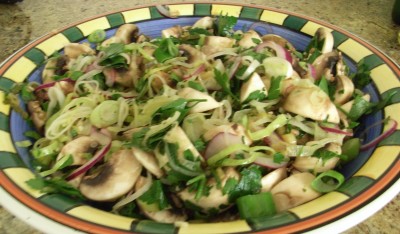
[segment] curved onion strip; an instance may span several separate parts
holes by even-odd
[[[384,139],[391,135],[392,133],[396,131],[398,123],[396,123],[398,122],[392,119],[391,119],[389,120],[392,124],[392,126],[385,132],[384,132],[376,138],[368,143],[361,146],[360,149],[362,151],[368,150],[369,149],[373,147],[379,143]]]
[[[190,78],[198,75],[203,72],[206,68],[205,64],[201,64],[194,72],[186,76],[182,77],[183,80],[186,80]]]
[[[65,79],[61,79],[57,81],[47,83],[43,84],[42,84],[38,86],[34,89],[34,92],[36,92],[40,90],[48,88],[53,86],[59,82],[63,81],[68,82],[73,84],[76,82],[70,78],[63,78]]]
[[[260,66],[260,62],[258,62],[258,61],[254,59],[247,68],[246,70],[241,77],[237,77],[239,78],[237,79],[244,80],[248,77]]]
[[[266,42],[261,43],[254,48],[256,52],[261,52],[263,48],[267,47],[273,49],[275,52],[277,57],[279,57],[287,60],[291,65],[293,61],[293,58],[289,51],[280,45],[274,42],[270,41],[266,41]]]
[[[110,150],[111,146],[111,138],[109,138],[108,141],[107,146],[106,144],[103,148],[96,152],[96,154],[87,162],[83,165],[78,168],[71,173],[67,178],[68,181],[73,179],[89,170],[91,168],[104,157],[106,153]]]
[[[339,134],[342,134],[348,136],[353,136],[353,133],[342,130],[338,128],[331,127],[321,126],[320,124],[320,128],[327,132]]]
[[[241,63],[242,59],[241,57],[237,57],[234,61],[232,65],[229,70],[228,77],[230,80],[233,77],[239,67],[239,66]]]
[[[237,56],[237,53],[234,52],[230,50],[225,50],[223,51],[217,52],[213,54],[207,56],[207,60],[210,60],[220,56],[229,55],[233,56]]]
[[[115,204],[112,208],[113,211],[116,211],[122,207],[135,200],[141,196],[150,189],[150,188],[152,184],[152,177],[148,170],[147,172],[147,176],[144,185],[132,194],[129,195]]]

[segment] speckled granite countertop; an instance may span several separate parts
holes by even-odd
[[[140,4],[182,2],[172,0],[166,1],[144,0],[121,0],[117,1],[107,0],[44,0],[38,1],[28,0],[14,5],[6,5],[0,4],[0,62],[5,59],[22,46],[52,30],[60,28],[75,21],[102,13],[133,7]],[[400,46],[397,42],[397,32],[400,31],[400,27],[393,24],[390,16],[394,0],[360,0],[356,1],[342,0],[315,0],[311,1],[301,0],[294,1],[290,0],[229,0],[233,2],[262,5],[284,9],[317,18],[338,26],[363,38],[380,49],[400,64]],[[358,233],[400,233],[400,197],[399,195],[380,211],[361,223],[345,232],[349,234]],[[7,211],[0,207],[0,233],[39,233],[15,217]]]

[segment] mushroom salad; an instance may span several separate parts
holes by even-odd
[[[252,27],[246,30],[234,30],[237,19],[231,16],[202,17],[191,26],[175,26],[161,31],[162,37],[153,39],[141,34],[135,24],[122,24],[113,36],[107,38],[104,30],[95,30],[88,38],[88,43],[71,43],[66,45],[61,53],[55,53],[47,59],[42,74],[42,84],[33,82],[18,84],[7,96],[7,101],[25,118],[30,119],[37,131],[30,131],[25,134],[36,141],[30,146],[33,160],[39,176],[27,182],[31,187],[48,192],[60,192],[92,204],[105,204],[106,210],[125,216],[147,218],[160,222],[173,223],[194,220],[218,220],[245,219],[273,215],[297,206],[338,188],[344,182],[344,176],[334,168],[355,158],[363,147],[359,138],[353,138],[353,132],[361,116],[384,104],[370,103],[370,96],[360,91],[369,82],[367,73],[361,69],[350,75],[341,53],[334,49],[333,35],[325,28],[318,29],[307,48],[300,53],[288,40],[274,34],[261,35]],[[26,102],[29,115],[20,107],[16,93]],[[386,123],[395,126],[396,122],[389,119]]]

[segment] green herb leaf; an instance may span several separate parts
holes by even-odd
[[[317,157],[322,159],[323,165],[329,160],[335,157],[337,157],[341,159],[345,159],[347,158],[346,156],[335,153],[335,152],[324,149],[317,149],[319,150],[315,151],[313,157]]]
[[[150,188],[143,195],[139,197],[139,200],[148,204],[154,204],[157,206],[158,210],[162,210],[169,207],[169,204],[165,195],[162,184],[160,180],[154,180]]]
[[[222,88],[223,93],[232,97],[234,101],[235,101],[239,102],[239,98],[233,94],[230,88],[230,82],[227,74],[225,73],[220,72],[218,69],[214,69],[215,80],[217,81],[217,82]]]
[[[128,65],[126,59],[120,54],[124,52],[125,52],[125,45],[122,43],[113,43],[108,46],[100,49],[104,52],[103,58],[102,56],[99,61],[99,65],[108,67],[121,68],[128,68]]]
[[[358,95],[354,98],[354,100],[353,104],[348,114],[348,117],[353,121],[355,121],[359,119],[363,114],[367,113],[370,109],[370,103],[363,98],[362,96]]]
[[[366,86],[372,82],[372,80],[370,76],[371,71],[369,69],[368,65],[363,62],[363,60],[358,64],[357,68],[357,72],[350,77],[353,81],[354,84],[357,89],[362,89]]]
[[[45,193],[60,193],[76,198],[83,200],[85,199],[78,189],[77,189],[63,179],[56,177],[49,179],[45,179],[40,177],[36,177],[25,182],[33,189],[38,190]]]
[[[221,13],[216,21],[216,25],[215,26],[216,30],[215,31],[216,35],[221,36],[231,36],[233,33],[233,28],[236,24],[237,22],[237,18],[233,16],[223,15]]]
[[[278,152],[276,152],[273,156],[273,162],[276,163],[280,164],[281,163],[284,161],[285,161],[285,157],[282,153]]]
[[[271,81],[271,85],[268,91],[268,94],[267,99],[270,100],[276,99],[280,97],[280,88],[281,82],[284,78],[283,76],[280,76],[276,77],[272,77]]]
[[[154,52],[153,55],[159,63],[162,63],[166,61],[179,55],[179,51],[177,47],[174,43],[172,39],[173,38],[165,38],[160,41],[159,46]]]
[[[226,184],[224,187],[225,192],[228,194],[230,203],[231,202],[233,202],[238,198],[245,195],[251,194],[255,194],[259,192],[261,188],[261,171],[259,167],[257,166],[251,166],[247,168],[245,168],[240,172],[241,176],[240,180],[232,190],[232,187],[235,182],[229,182],[230,184],[229,186],[225,188]]]

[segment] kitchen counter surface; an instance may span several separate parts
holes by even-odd
[[[18,49],[33,40],[53,30],[61,28],[76,21],[99,14],[134,7],[141,4],[182,2],[183,1],[127,0],[114,1],[110,0],[42,0],[38,1],[30,0],[25,0],[19,3],[11,5],[0,4],[0,62],[4,60]],[[301,0],[296,1],[288,0],[231,0],[228,2],[234,2],[261,5],[287,10],[322,20],[340,27],[364,39],[379,48],[399,64],[400,60],[400,46],[397,41],[397,34],[400,30],[391,20],[391,10],[395,0],[360,0],[356,1],[340,0],[315,0],[311,1]],[[363,233],[400,233],[400,195],[395,198],[380,211],[356,226],[344,232],[348,234]],[[0,233],[10,234],[15,233],[29,233],[36,234],[40,233],[30,227],[7,211],[0,207]]]

